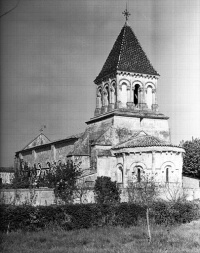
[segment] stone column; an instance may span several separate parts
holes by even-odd
[[[134,90],[131,86],[130,95],[130,102],[134,103]]]
[[[116,102],[116,106],[117,108],[121,108],[121,88],[120,90],[119,86],[117,86],[117,97],[115,98],[117,98]]]
[[[143,99],[142,88],[139,88],[138,91],[138,104],[139,108],[141,108],[143,103]]]
[[[96,107],[94,115],[97,116],[101,113],[101,95],[97,94],[96,99]]]
[[[113,96],[114,110],[117,106],[116,107],[117,102],[117,90],[116,85],[113,89]]]
[[[152,89],[152,104],[156,104],[155,99],[156,101],[155,94],[155,89]]]
[[[143,103],[145,103],[146,105],[147,97],[146,99],[147,95],[147,88],[144,88],[143,91]]]
[[[142,110],[146,109],[147,107],[145,99],[145,88],[141,88],[140,86],[139,90],[138,90],[140,95],[139,96],[139,101],[141,101],[137,104],[139,104],[139,108]]]
[[[130,87],[127,87],[127,98],[128,96],[127,103],[127,108],[130,109],[133,107],[133,102],[131,98],[132,96],[131,95],[132,91],[131,93],[132,89],[131,91]]]
[[[153,101],[152,106],[152,110],[154,111],[158,111],[157,97],[156,94],[156,89],[152,89],[152,101],[153,99],[152,103]]]
[[[103,104],[101,108],[101,113],[106,113],[108,109],[108,95],[106,90],[104,90],[103,93]]]
[[[114,110],[115,106],[115,100],[114,95],[115,97],[114,92],[114,88],[111,87],[110,92],[110,102],[108,106],[108,111],[110,111]]]

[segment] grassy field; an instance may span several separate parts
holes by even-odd
[[[74,231],[63,231],[59,229],[48,229],[44,231],[23,233],[19,231],[1,235],[1,241],[0,252],[5,253],[65,253],[79,253],[92,252],[103,253],[107,252],[112,253],[112,252],[129,253],[129,252],[140,253],[150,252],[155,253],[162,252],[175,253],[181,252],[194,253],[200,253],[200,220],[179,226],[167,228],[162,226],[152,226],[152,243],[148,244],[146,229],[144,226],[126,228],[116,227],[93,228]]]

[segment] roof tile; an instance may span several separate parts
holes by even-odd
[[[159,146],[174,146],[171,143],[164,141],[156,137],[148,135],[143,135],[145,136],[134,137],[125,142],[119,144],[114,147],[114,149],[129,148],[142,147]]]
[[[118,70],[120,71],[124,71],[138,73],[154,75],[159,75],[155,69],[154,69],[142,48],[139,42],[131,28],[131,27],[125,24],[122,29],[114,44],[114,45],[101,71],[95,80],[96,83],[99,79],[100,79]]]

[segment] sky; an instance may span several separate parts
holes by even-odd
[[[16,9],[1,18],[0,22],[0,104],[0,166],[13,166],[15,152],[21,149],[39,134],[42,125],[47,125],[43,133],[52,141],[85,131],[85,122],[94,116],[95,104],[95,85],[93,81],[99,73],[111,49],[125,22],[123,14],[127,1],[118,0],[20,0]],[[160,75],[157,94],[160,112],[170,117],[169,123],[171,132],[171,141],[175,144],[194,138],[200,138],[200,0],[128,0],[128,9],[131,14],[129,22],[141,45],[154,67]],[[1,0],[1,14],[13,7],[18,0]]]

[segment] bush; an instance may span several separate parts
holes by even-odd
[[[95,204],[87,204],[65,205],[39,206],[35,207],[26,205],[22,206],[2,205],[0,207],[0,230],[4,232],[9,231],[14,231],[19,229],[23,231],[35,231],[42,230],[51,226],[56,227],[60,227],[65,230],[88,228],[94,226],[102,226],[109,225],[116,226],[120,225],[125,227],[134,225],[138,225],[138,221],[145,219],[146,207],[137,204],[127,203],[121,203],[116,205],[106,204],[101,205]],[[157,224],[163,224],[168,225],[189,222],[194,219],[198,218],[197,213],[199,207],[195,204],[188,202],[184,204],[180,203],[172,204],[165,202],[157,202],[152,206],[150,214]]]
[[[199,218],[199,213],[198,209],[199,209],[198,205],[192,202],[183,202],[185,203],[178,202],[174,203],[166,202],[156,202],[158,203],[154,203],[152,210],[155,221],[158,224],[164,224],[168,225],[185,223],[190,222],[195,219]]]
[[[182,143],[182,147],[185,149],[185,153],[183,159],[183,174],[186,175],[196,178],[200,179],[200,139],[196,138],[196,139],[191,138],[193,139],[190,141],[186,141]]]
[[[103,176],[101,177],[97,177],[94,188],[95,198],[96,202],[100,205],[105,204],[110,204],[119,203],[120,201],[120,190],[117,185],[117,183],[116,181],[112,182],[110,177],[107,177]]]
[[[122,203],[118,205],[112,205],[106,204],[102,205],[92,204],[84,204],[68,205],[58,206],[54,205],[50,206],[40,206],[36,207],[30,206],[18,206],[2,205],[0,208],[1,214],[0,221],[1,225],[0,230],[5,232],[6,231],[14,231],[20,229],[24,231],[32,231],[44,229],[50,225],[59,226],[67,230],[84,228],[88,228],[94,226],[117,225],[128,226],[132,225],[136,225],[138,218],[142,216],[144,212],[144,208],[131,204],[126,203]]]

